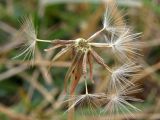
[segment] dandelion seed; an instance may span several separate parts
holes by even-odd
[[[121,33],[123,33],[126,27],[122,21],[123,21],[123,16],[125,15],[121,16],[121,14],[120,10],[118,14],[116,10],[117,8],[117,6],[115,2],[114,4],[110,5],[111,4],[106,4],[106,9],[103,20],[103,29],[104,29],[109,32],[118,34],[119,35]]]
[[[101,105],[101,94],[85,94],[83,95],[72,96],[71,99],[70,99],[65,102],[72,102],[72,103],[67,110],[66,112],[65,110],[65,113],[68,112],[74,108],[76,108],[74,109],[79,112],[77,113],[81,115],[81,119],[85,118],[86,115],[92,116],[93,118],[93,120],[94,120],[95,115],[97,117],[99,113],[100,109],[99,109]]]
[[[120,36],[118,36],[113,33],[112,33],[111,37],[109,37],[105,36],[105,39],[109,46],[111,46],[112,49],[115,54],[119,60],[124,61],[128,60],[128,61],[132,60],[136,60],[137,57],[134,56],[143,56],[139,53],[143,44],[144,43],[136,40],[140,37],[141,33],[130,34],[130,30],[128,29],[127,29],[123,32],[125,33],[120,34]]]
[[[133,94],[137,93],[141,91],[141,89],[140,89],[136,86],[130,86],[127,85],[122,88],[121,88],[117,91],[113,90],[108,93],[107,95],[102,98],[105,104],[106,104],[102,112],[103,113],[108,113],[109,119],[109,120],[113,119],[111,120],[116,119],[113,117],[117,114],[121,114],[125,116],[126,117],[128,117],[124,115],[127,113],[129,113],[130,116],[134,118],[133,113],[132,115],[133,111],[136,112],[141,110],[137,108],[128,102],[129,101],[139,102],[143,100],[141,100],[131,96]]]
[[[134,75],[134,77],[138,76],[138,72],[141,70],[141,66],[140,65],[136,65],[136,64],[132,62],[129,62],[125,64],[118,68],[114,70],[112,70],[111,78],[110,79],[108,89],[114,89],[116,90],[120,88],[121,86],[123,89],[123,86],[128,85],[133,85],[133,84],[130,80]]]
[[[106,3],[107,7],[106,5],[106,11],[104,15],[103,22],[103,28],[98,31],[89,37],[87,40],[90,41],[94,40],[103,33],[105,33],[105,31],[110,34],[114,33],[114,34],[118,35],[124,32],[127,27],[124,23],[122,19],[124,17],[120,15],[122,14],[118,14],[116,10],[117,6],[118,5],[114,4],[110,6],[107,4]]]
[[[70,105],[66,112],[70,111],[71,109],[76,107],[77,105],[78,107],[78,109],[87,108],[88,111],[86,112],[93,115],[94,117],[94,115],[97,111],[98,107],[99,109],[101,105],[101,100],[102,96],[106,95],[102,93],[93,94],[89,94],[88,91],[86,80],[85,81],[86,93],[82,95],[72,96],[69,97],[71,98],[65,101],[66,102],[70,102],[70,101],[74,103]],[[84,110],[81,110],[81,111],[83,115],[85,114]]]
[[[18,55],[13,58],[14,59],[24,55],[24,60],[26,59],[30,60],[31,59],[33,65],[35,55],[36,43],[39,42],[47,42],[51,43],[53,41],[46,40],[42,40],[37,38],[37,32],[34,26],[34,24],[31,17],[24,17],[21,21],[22,26],[21,27],[20,31],[21,35],[22,40],[23,38],[22,48],[22,52]]]
[[[73,96],[72,95],[70,99],[65,101],[65,102],[74,101],[74,103],[68,108],[66,112],[67,112],[76,106],[81,104],[82,105],[86,103],[86,104],[91,105],[91,106],[90,106],[92,110],[92,106],[93,106],[97,108],[100,106],[100,102],[98,101],[100,101],[102,96],[104,96],[104,94],[89,94],[88,92],[88,94]]]

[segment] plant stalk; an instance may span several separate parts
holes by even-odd
[[[50,40],[46,40],[36,39],[37,42],[43,42],[48,43],[52,43],[52,41]]]

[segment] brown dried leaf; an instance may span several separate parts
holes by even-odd
[[[56,45],[64,45],[62,46],[73,43],[73,40],[55,40],[51,43],[55,46]]]
[[[108,70],[111,71],[110,69],[105,63],[103,59],[103,58],[100,57],[97,53],[97,52],[92,49],[90,52],[93,57],[97,63],[101,65]]]
[[[83,58],[83,62],[82,64],[83,74],[86,79],[87,69],[87,56],[88,52],[85,52]]]
[[[66,92],[67,88],[66,85],[67,87],[67,82],[71,75],[76,66],[77,66],[82,55],[82,53],[81,52],[77,52],[74,58],[73,59],[72,63],[66,74],[64,81],[64,88]]]
[[[75,88],[76,88],[79,81],[82,75],[82,61],[83,57],[81,57],[80,61],[79,59],[79,64],[78,65],[75,69],[74,75],[73,73],[74,78],[71,85],[71,91],[70,89],[71,96],[75,90]]]
[[[93,62],[92,57],[90,51],[88,54],[88,61],[89,65],[90,77],[91,82],[94,83],[93,76]]]
[[[57,53],[53,59],[52,58],[52,62],[56,60],[66,53],[66,52],[70,51],[73,46],[74,45],[71,45],[63,49],[58,53]]]

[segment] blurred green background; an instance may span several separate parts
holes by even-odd
[[[38,31],[38,38],[51,40],[59,38],[60,39],[73,39],[79,37],[87,38],[102,27],[103,14],[105,10],[105,6],[100,2],[89,0],[88,2],[84,1],[72,1],[56,2],[56,0],[0,0],[0,120],[66,120],[66,115],[64,114],[65,106],[61,107],[61,97],[63,97],[63,81],[67,68],[70,64],[70,61],[65,61],[65,57],[60,61],[55,62],[48,76],[45,75],[48,73],[47,65],[48,67],[51,57],[58,51],[47,52],[47,53],[42,50],[51,46],[48,44],[38,44],[36,59],[37,61],[33,67],[29,66],[28,61],[23,62],[22,59],[11,59],[19,53],[19,49],[22,38],[22,36],[18,36],[18,30],[20,26],[19,21],[23,16],[32,15],[34,19],[34,22]],[[142,37],[139,39],[144,42],[142,53],[143,55],[141,63],[143,64],[144,68],[138,82],[143,89],[143,92],[135,95],[145,101],[141,103],[132,103],[142,110],[140,113],[133,113],[135,120],[149,120],[153,119],[157,120],[160,119],[160,45],[160,0],[118,0],[117,2],[120,10],[123,9],[123,13],[127,13],[125,20],[127,24],[133,27],[135,32],[143,32]],[[103,88],[103,81],[106,77],[103,72],[101,72],[100,68],[96,67],[95,75],[100,81],[98,85],[90,85],[88,90],[100,92]],[[80,84],[78,88],[79,93],[83,93],[84,89],[84,86]],[[109,64],[111,62],[111,58],[109,56],[105,56]],[[89,114],[86,119],[92,119]],[[102,119],[104,119],[105,115],[101,115]],[[124,119],[120,115],[118,119]],[[81,116],[76,118],[81,120]]]

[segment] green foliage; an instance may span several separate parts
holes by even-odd
[[[144,3],[152,9],[158,14],[160,14],[160,4],[158,0],[144,0]]]

